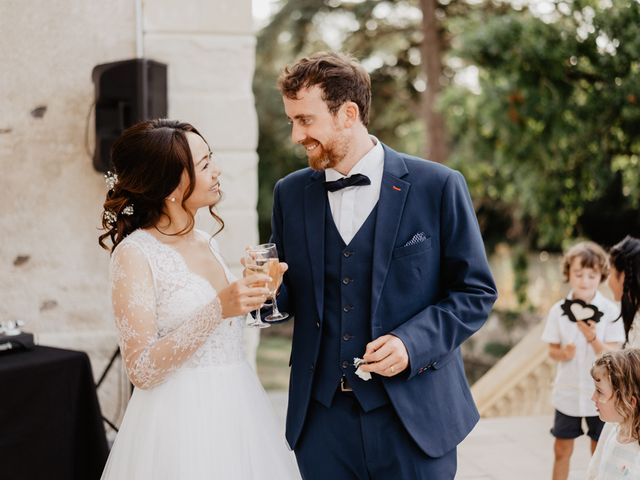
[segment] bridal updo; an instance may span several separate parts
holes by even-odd
[[[163,215],[165,201],[180,183],[184,170],[189,178],[189,185],[182,201],[184,207],[184,201],[192,194],[195,184],[195,173],[193,161],[186,133],[191,132],[203,137],[191,124],[165,119],[157,119],[139,123],[129,128],[114,142],[111,153],[111,157],[115,172],[106,175],[109,190],[106,195],[102,220],[102,229],[106,232],[99,236],[99,244],[104,248],[111,251],[128,235],[136,229],[153,227],[158,223]],[[211,205],[208,210],[220,225],[219,231],[223,229],[224,224],[220,217],[216,215]],[[196,223],[193,217],[190,224],[177,234],[185,234],[191,231]],[[108,246],[105,242],[107,238],[111,240],[112,246]]]

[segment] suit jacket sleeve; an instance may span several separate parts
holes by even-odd
[[[402,340],[408,351],[410,362],[408,379],[430,368],[437,368],[437,362],[442,360],[484,324],[497,296],[496,288],[489,267],[473,205],[463,175],[454,171],[446,180],[443,189],[440,216],[441,295],[438,302],[423,309],[391,332]]]

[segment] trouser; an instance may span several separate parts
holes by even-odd
[[[424,453],[406,431],[392,406],[388,404],[369,412],[364,412],[353,394],[337,391],[330,409],[312,399],[302,434],[295,451],[298,463],[304,480],[452,480],[455,476],[457,465],[457,456],[455,448],[441,457],[433,458]]]

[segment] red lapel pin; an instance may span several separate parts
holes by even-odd
[[[401,191],[401,188],[397,187],[398,186],[393,185],[392,188],[397,191]]]

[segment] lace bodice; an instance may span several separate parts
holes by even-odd
[[[110,267],[114,315],[119,333],[119,342],[127,372],[133,384],[141,388],[149,388],[163,382],[171,373],[180,368],[196,368],[204,366],[234,363],[243,360],[242,337],[243,319],[238,317],[222,319],[221,308],[216,291],[206,279],[190,271],[180,253],[143,230],[137,230],[125,238],[117,247],[112,255]],[[213,246],[211,252],[223,266],[228,282],[234,280],[217,251]],[[196,233],[207,236],[204,232]]]

